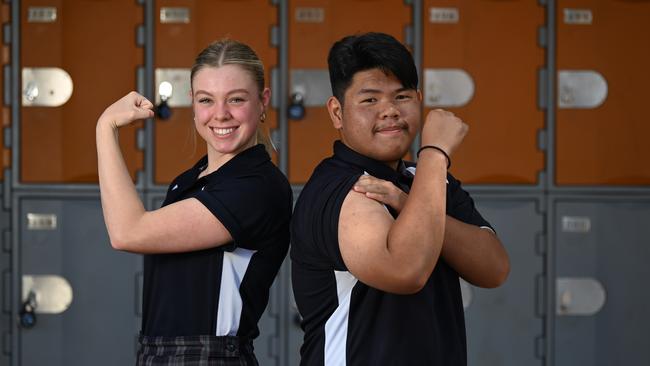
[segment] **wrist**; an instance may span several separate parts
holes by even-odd
[[[435,145],[423,145],[417,152],[416,156],[419,160],[421,154],[425,152],[434,153],[438,154],[442,156],[446,159],[447,165],[447,169],[449,169],[451,165],[451,160],[449,156],[446,151],[442,148]]]

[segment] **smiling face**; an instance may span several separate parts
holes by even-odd
[[[209,158],[226,156],[231,157],[252,146],[256,143],[256,130],[262,114],[269,101],[270,95],[268,88],[264,89],[261,93],[250,72],[237,65],[225,65],[218,67],[205,67],[196,72],[192,81],[192,101],[196,129],[202,138],[206,141]]]
[[[420,127],[421,109],[421,94],[418,90],[404,88],[401,82],[391,74],[387,74],[379,69],[371,69],[356,73],[344,95],[344,106],[333,96],[328,102],[328,109],[334,125],[340,132],[342,141],[349,147],[361,154],[393,166],[406,154]]]

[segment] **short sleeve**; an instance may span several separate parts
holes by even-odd
[[[296,259],[305,261],[313,265],[343,271],[347,270],[341,254],[338,239],[338,227],[341,208],[346,197],[359,177],[360,174],[334,175],[327,177],[320,176],[310,182],[302,193],[294,211],[294,217],[292,221],[292,240],[294,244],[293,249]]]
[[[276,240],[289,240],[288,228],[291,212],[292,201],[290,188],[286,185],[276,181],[273,177],[259,173],[218,180],[207,185],[195,197],[211,211],[230,233],[236,247],[257,250],[273,244]]]
[[[462,188],[461,182],[450,174],[448,176],[447,207],[447,213],[451,216],[465,223],[489,229],[495,232],[494,228],[484,219],[476,208],[473,200],[469,193]]]

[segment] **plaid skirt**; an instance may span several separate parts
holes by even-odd
[[[258,364],[253,352],[253,345],[252,340],[231,336],[208,336],[210,335],[169,337],[163,336],[145,336],[141,335],[139,339],[139,349],[137,355],[137,366],[257,366]]]

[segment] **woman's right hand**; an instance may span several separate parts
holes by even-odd
[[[134,121],[153,117],[154,113],[153,109],[153,105],[148,99],[133,90],[125,96],[118,100],[107,108],[98,119],[98,125],[103,125],[107,124],[114,129],[130,124]]]
[[[434,145],[444,150],[448,155],[452,155],[453,151],[459,146],[466,134],[469,128],[461,119],[457,117],[451,112],[440,109],[436,109],[429,112],[426,117],[422,131],[421,138],[421,145]]]

